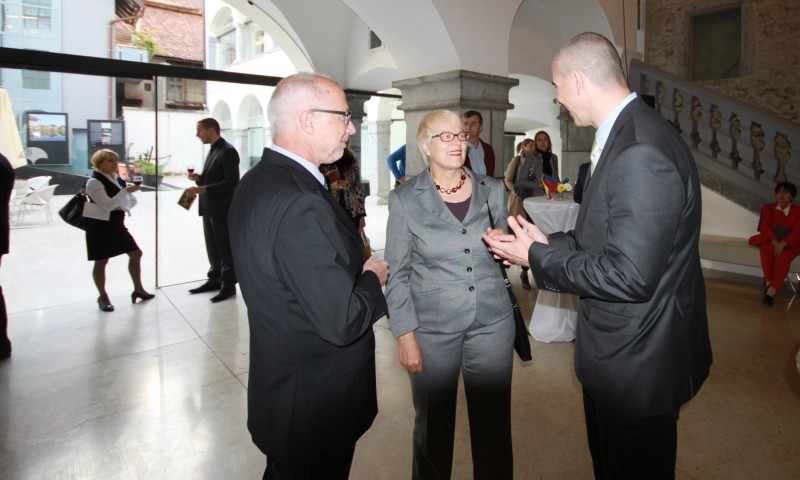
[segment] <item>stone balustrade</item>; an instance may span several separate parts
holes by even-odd
[[[750,210],[757,213],[763,203],[774,201],[773,189],[776,182],[787,180],[800,185],[800,163],[796,152],[800,145],[800,125],[761,110],[756,106],[743,103],[635,60],[630,65],[629,82],[631,89],[654,100],[654,108],[658,111],[679,130],[694,153],[703,184]]]

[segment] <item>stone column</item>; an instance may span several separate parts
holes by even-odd
[[[375,176],[369,171],[371,182],[371,195],[375,197],[378,205],[386,205],[388,202],[388,196],[395,179],[391,174],[385,160],[391,152],[390,147],[391,120],[383,120],[379,121],[366,123],[368,139],[369,151],[364,155],[375,159],[376,167],[374,170]]]
[[[251,168],[249,157],[250,159],[250,154],[248,146],[248,128],[238,128],[233,130],[233,138],[230,143],[232,144],[239,154],[240,158],[240,173],[242,174]]]
[[[488,172],[497,177],[501,177],[504,172],[505,147],[504,134],[507,111],[514,106],[508,102],[510,88],[519,84],[517,79],[460,70],[392,82],[394,87],[400,89],[403,95],[403,102],[398,108],[403,110],[407,127],[407,145],[416,146],[416,130],[422,118],[431,111],[438,109],[449,109],[460,115],[469,110],[478,110],[483,118],[484,131],[481,135],[482,140],[491,144],[495,152],[496,160],[495,172]],[[415,175],[425,170],[426,164],[417,148],[407,148],[406,167],[406,175]]]
[[[346,97],[351,114],[351,121],[357,132],[350,137],[350,142],[349,147],[354,153],[358,159],[360,164],[362,180],[368,179],[372,178],[371,172],[375,164],[374,158],[364,158],[362,150],[362,140],[361,136],[363,119],[366,114],[364,106],[366,101],[368,101],[371,97],[367,95],[347,93]],[[375,192],[370,192],[371,196]]]
[[[573,185],[577,179],[578,169],[581,164],[589,161],[589,156],[594,139],[596,129],[593,127],[579,127],[575,125],[572,118],[566,109],[562,107],[559,114],[560,128],[562,140],[562,150],[561,163],[563,171],[559,171],[561,178],[568,177]]]

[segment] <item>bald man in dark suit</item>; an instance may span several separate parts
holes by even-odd
[[[582,203],[574,232],[552,234],[549,238],[524,218],[508,219],[514,235],[484,237],[496,254],[510,262],[530,266],[539,288],[578,294],[580,301],[575,350],[575,369],[583,391],[588,440],[596,479],[674,479],[677,447],[677,422],[681,405],[694,397],[709,374],[712,359],[707,320],[705,290],[698,249],[702,209],[699,178],[693,157],[682,138],[671,125],[628,88],[615,46],[597,33],[584,33],[574,38],[558,51],[551,65],[558,103],[569,111],[577,126],[597,127],[595,139],[600,152],[583,189]]]
[[[234,196],[229,221],[235,266],[248,312],[250,328],[250,364],[248,394],[248,428],[257,447],[268,456],[265,480],[348,479],[356,441],[371,425],[377,411],[374,323],[388,311],[382,288],[388,276],[388,264],[375,256],[363,260],[363,242],[353,221],[325,188],[325,180],[318,167],[341,158],[349,136],[355,133],[344,92],[337,83],[321,75],[297,74],[280,81],[271,98],[268,109],[274,146],[265,150],[261,161],[244,175]]]

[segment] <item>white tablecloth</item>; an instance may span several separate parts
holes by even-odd
[[[576,295],[540,289],[538,293],[531,320],[529,330],[534,339],[547,343],[555,341],[574,341],[579,299]],[[524,200],[523,204],[526,211],[535,224],[546,234],[562,231],[568,231],[573,229],[578,215],[580,205],[569,199],[560,201],[556,200],[549,200],[544,197],[533,197]]]

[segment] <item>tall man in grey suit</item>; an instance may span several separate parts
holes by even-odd
[[[601,151],[584,188],[581,208],[574,231],[547,236],[522,217],[508,219],[514,235],[484,236],[494,253],[512,263],[530,266],[538,285],[547,289],[577,294],[581,296],[575,348],[575,370],[583,388],[587,434],[596,479],[674,479],[679,408],[696,394],[709,373],[712,357],[708,332],[704,283],[698,250],[701,215],[700,181],[691,153],[674,128],[627,87],[617,51],[607,39],[593,32],[576,36],[558,51],[551,66],[559,104],[568,109],[577,126],[596,126],[595,140]]]
[[[319,166],[341,159],[349,136],[355,133],[344,92],[338,84],[323,75],[297,74],[280,81],[267,107],[275,146],[264,150],[262,160],[245,174],[234,196],[230,216],[231,244],[250,323],[250,365],[248,395],[248,426],[255,444],[268,456],[264,479],[348,479],[356,441],[370,426],[377,412],[374,323],[388,311],[382,289],[388,275],[388,263],[373,256],[363,261],[363,243],[354,223],[327,190]]]
[[[201,174],[191,173],[187,177],[198,185],[187,189],[189,194],[200,195],[198,212],[203,219],[205,242],[210,265],[207,282],[200,286],[190,290],[192,294],[218,290],[217,294],[211,298],[211,302],[218,302],[235,295],[237,280],[232,258],[228,229],[228,215],[235,188],[239,181],[239,155],[235,148],[220,136],[220,125],[214,118],[204,118],[197,123],[196,134],[203,144],[210,144],[211,146]]]

